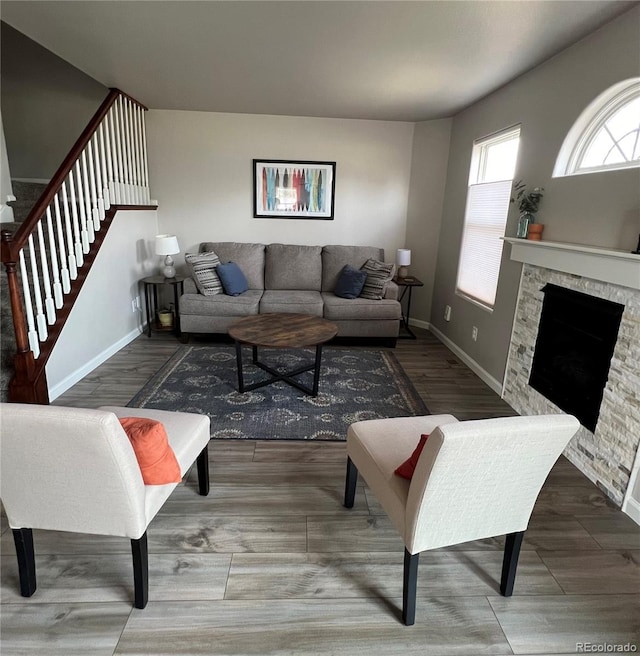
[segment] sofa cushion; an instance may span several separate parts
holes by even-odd
[[[318,246],[289,245],[281,244],[271,244],[266,246],[265,261],[265,289],[272,290],[305,290],[320,291],[322,275],[322,260],[321,255],[322,247]]]
[[[289,313],[306,314],[323,317],[323,301],[320,292],[316,291],[288,290],[270,290],[268,289],[264,291],[259,308],[260,313]]]
[[[251,289],[239,296],[229,296],[225,294],[205,297],[200,294],[183,294],[180,299],[180,315],[213,316],[245,316],[258,314],[258,309],[263,291]]]
[[[363,270],[354,268],[350,265],[345,265],[339,277],[334,291],[335,295],[342,298],[353,299],[358,298],[362,290],[367,279],[367,272]]]
[[[222,263],[232,261],[236,262],[244,274],[248,283],[249,289],[264,290],[265,244],[228,242],[204,242],[200,244],[200,252],[207,251],[215,251],[218,255]]]
[[[397,300],[386,299],[376,300],[360,298],[354,299],[346,299],[338,297],[333,292],[323,292],[322,296],[324,304],[324,318],[333,321],[358,320],[399,320],[401,316],[400,304]]]
[[[384,297],[386,287],[393,277],[395,270],[395,264],[391,263],[385,263],[371,257],[363,266],[362,268],[368,275],[360,295],[363,298],[378,300]]]
[[[223,293],[223,287],[219,277],[216,271],[216,266],[221,263],[218,255],[214,251],[195,253],[185,253],[185,261],[199,292],[206,296],[211,296]]]
[[[348,264],[359,270],[369,258],[384,260],[384,253],[383,249],[373,247],[357,246],[328,245],[322,248],[322,286],[321,288],[323,292],[333,292],[343,267]]]
[[[236,262],[231,261],[224,264],[220,264],[216,267],[216,271],[221,281],[225,294],[233,296],[237,296],[242,294],[248,290],[248,283],[244,274]]]

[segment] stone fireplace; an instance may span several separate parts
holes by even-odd
[[[618,308],[621,313],[599,408],[592,420],[581,420],[582,426],[565,451],[565,456],[617,504],[621,506],[629,484],[640,439],[640,258],[629,253],[571,245],[508,239],[512,246],[511,258],[524,263],[503,390],[504,399],[520,414],[538,414],[562,412],[563,400],[556,405],[533,386],[550,395],[545,387],[530,381],[535,348],[539,335],[546,286],[550,285],[567,292],[567,297],[580,293],[579,302],[593,298],[593,308]]]

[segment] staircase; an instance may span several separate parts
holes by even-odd
[[[112,89],[51,180],[44,188],[22,222],[21,207],[13,205],[16,224],[1,224],[1,259],[4,266],[1,279],[2,325],[0,373],[2,398],[11,402],[49,403],[45,369],[46,363],[117,211],[121,209],[156,209],[150,205],[144,114],[146,107],[117,89]],[[13,373],[7,373],[12,360]]]

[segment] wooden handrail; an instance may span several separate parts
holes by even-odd
[[[26,219],[16,231],[13,236],[13,241],[2,243],[2,262],[16,262],[19,252],[24,246],[56,194],[99,125],[119,96],[124,96],[145,110],[148,109],[140,103],[116,88],[111,88],[108,94],[52,178]]]
[[[135,105],[134,112],[147,111],[146,107],[118,89],[112,88],[60,165],[26,219],[13,234],[3,229],[0,235],[0,258],[6,269],[13,324],[16,340],[15,371],[9,383],[8,394],[10,402],[49,403],[45,366],[117,211],[124,209],[150,209],[156,206],[126,204],[133,199],[149,201],[146,171],[141,185],[131,177],[124,162],[125,181],[115,177],[113,184],[122,187],[105,209],[101,190],[110,184],[103,169],[104,185],[100,169],[91,152],[91,142],[118,99],[122,98],[124,106]],[[127,113],[124,130],[133,131],[127,137],[130,141],[118,148],[118,157],[129,157],[128,167],[140,167],[140,153],[131,154],[135,146],[130,139],[138,139],[136,120]],[[81,158],[84,177],[84,190],[78,189],[80,199],[84,198],[81,214],[82,226],[78,225],[73,177],[69,178]],[[31,303],[29,276],[25,269],[25,257],[30,257],[37,314],[34,327],[34,315]],[[52,247],[53,287],[50,282],[43,231],[47,230]],[[35,249],[45,249],[40,253],[45,297],[43,306]],[[72,198],[73,237],[65,182],[70,179]],[[56,257],[51,213],[55,212],[59,253]],[[23,299],[20,290],[19,264],[26,279],[22,281],[27,298]],[[58,194],[63,189],[64,219],[61,215]],[[87,147],[89,151],[90,174],[87,173],[85,154]],[[78,183],[81,187],[80,169],[76,168]],[[105,154],[103,149],[101,166],[105,167]],[[29,243],[29,253],[25,256],[22,252]],[[48,226],[42,226],[46,213]],[[89,190],[89,178],[92,189],[92,199]],[[85,217],[90,230],[86,232]],[[40,346],[30,343],[37,339]],[[76,269],[76,254],[80,259]],[[39,240],[35,247],[32,238]],[[68,239],[64,243],[64,229]],[[60,269],[56,263],[59,255]]]

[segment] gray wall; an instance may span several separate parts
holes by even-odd
[[[631,250],[636,246],[640,229],[640,177],[637,169],[551,179],[556,158],[567,133],[584,108],[602,92],[615,83],[640,74],[640,8],[636,7],[611,23],[457,115],[453,122],[439,249],[431,316],[432,325],[462,350],[488,374],[499,381],[503,379],[522,265],[509,261],[509,247],[505,246],[495,309],[491,313],[456,295],[455,287],[473,141],[510,126],[521,123],[521,142],[516,176],[531,186],[543,186],[546,190],[537,221],[546,225],[543,239]],[[515,237],[517,209],[512,205],[506,235]],[[452,305],[451,322],[444,322],[443,315],[446,304]],[[473,325],[480,329],[477,342],[470,339]]]
[[[409,275],[416,277],[424,283],[424,287],[413,289],[410,320],[422,321],[425,325],[429,322],[438,250],[438,243],[445,187],[452,119],[443,119],[417,123],[414,130],[405,247],[412,250]]]
[[[40,179],[50,179],[107,94],[107,88],[5,23],[1,23],[1,105],[10,170],[13,178]]]

